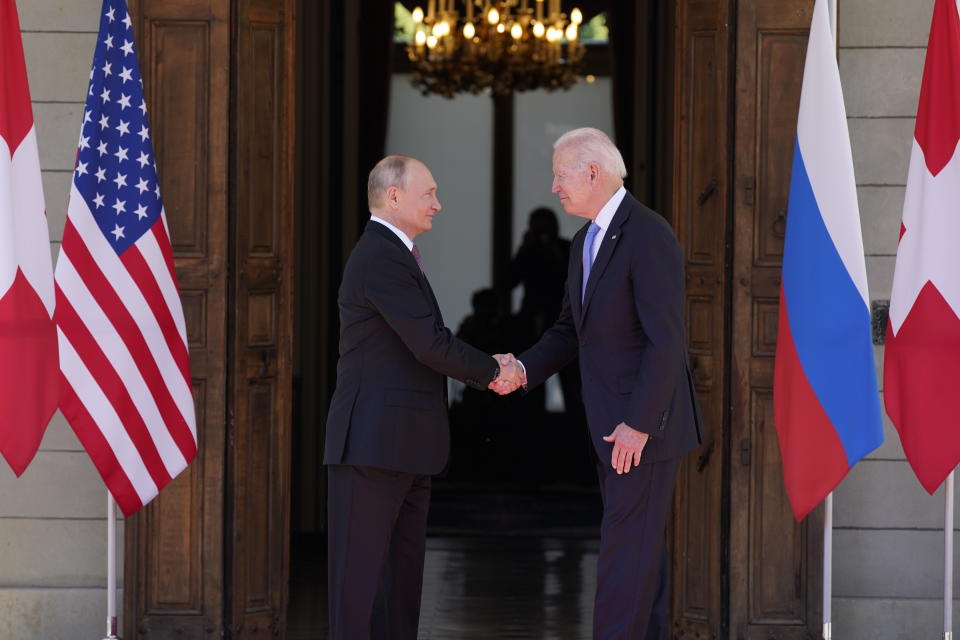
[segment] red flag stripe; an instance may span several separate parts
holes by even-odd
[[[172,476],[185,465],[184,456],[168,431],[162,413],[156,403],[155,396],[142,376],[139,366],[125,346],[114,326],[95,300],[71,262],[67,253],[61,253],[57,282],[61,300],[69,301],[76,314],[94,338],[97,351],[102,353],[118,373],[121,382],[133,400],[138,413],[137,420],[142,419],[147,426],[166,469]],[[106,381],[97,379],[98,391],[106,385]],[[80,348],[80,359],[84,361],[86,352]]]
[[[77,351],[84,354],[83,361],[90,373],[97,381],[103,393],[117,414],[125,416],[121,426],[126,431],[137,450],[143,463],[156,485],[165,486],[171,478],[158,451],[145,422],[121,377],[58,286],[57,291],[57,317],[58,325]]]
[[[143,294],[141,284],[134,280],[114,249],[109,244],[88,206],[73,184],[68,215],[76,231],[109,287],[115,294],[110,300],[122,299],[124,311],[133,319],[181,414],[190,426],[192,435],[195,414],[191,390],[167,345],[157,318],[153,316]],[[173,295],[176,308],[170,307],[172,313],[183,315],[177,299]],[[106,306],[103,310],[109,314],[112,307]],[[68,251],[71,244],[64,242],[64,246]]]
[[[829,494],[843,479],[850,469],[841,440],[812,388],[801,363],[791,331],[783,289],[781,286],[774,380],[774,421],[777,429],[784,474],[784,483],[795,518],[799,522]],[[788,428],[792,425],[803,425],[802,429]]]
[[[136,245],[125,252],[120,259],[138,285],[148,305],[156,318],[168,347],[187,385],[191,385],[188,350],[175,324],[173,317],[155,277],[152,271]]]
[[[960,18],[955,0],[936,0],[933,14],[920,94],[915,130],[915,138],[923,150],[926,164],[931,174],[937,176],[953,156],[960,137],[960,110],[956,109],[960,101]]]
[[[172,255],[172,247],[169,236],[167,232],[164,213],[163,224],[154,225],[152,229],[154,237],[167,268],[172,283],[177,291],[179,287]],[[184,332],[184,340],[186,340],[186,335]]]
[[[133,486],[140,501],[144,504],[157,494],[159,489],[151,478],[128,435],[121,425],[122,421],[104,395],[98,382],[94,378],[65,334],[58,328],[60,362],[63,379],[74,391],[105,440],[110,443],[111,454],[120,466],[121,473],[125,475]]]
[[[138,325],[89,252],[86,244],[74,236],[79,234],[68,217],[61,250],[71,261],[100,308],[112,310],[109,317],[124,345],[133,358],[150,390],[175,442],[187,460],[191,459],[196,450],[196,445],[190,428],[179,409],[148,346]]]
[[[172,257],[172,246],[165,229],[165,221],[161,220],[162,224],[155,224],[151,229],[151,233],[145,235],[138,241],[137,245],[154,274],[169,308],[173,314],[174,320],[182,341],[189,350],[189,345],[179,290],[179,286]]]
[[[131,515],[141,508],[152,496],[141,499],[128,476],[122,472],[122,467],[115,455],[111,446],[65,376],[61,376],[62,391],[60,409],[70,424],[84,448],[88,453],[102,478],[125,516]]]

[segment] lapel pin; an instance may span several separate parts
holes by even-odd
[[[611,238],[611,240],[615,240],[617,237],[617,235],[612,235]]]

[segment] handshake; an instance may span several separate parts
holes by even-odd
[[[513,354],[496,354],[492,356],[500,364],[500,373],[498,377],[488,385],[489,389],[501,395],[506,395],[513,392],[520,387],[526,385],[526,373],[523,367]]]

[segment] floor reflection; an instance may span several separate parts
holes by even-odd
[[[556,538],[486,536],[482,537],[428,537],[419,638],[423,640],[479,640],[504,639],[572,640],[590,638],[598,541],[594,538]],[[288,638],[292,640],[314,640],[326,638],[326,609],[325,570],[321,543],[294,550],[301,559],[292,566],[291,597]]]

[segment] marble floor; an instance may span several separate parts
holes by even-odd
[[[478,536],[432,536],[428,538],[419,636],[420,640],[573,640],[590,638],[598,541],[595,537],[568,537],[482,535]],[[290,640],[320,640],[326,638],[326,600],[324,551],[322,541],[295,546],[292,566],[288,636]]]

